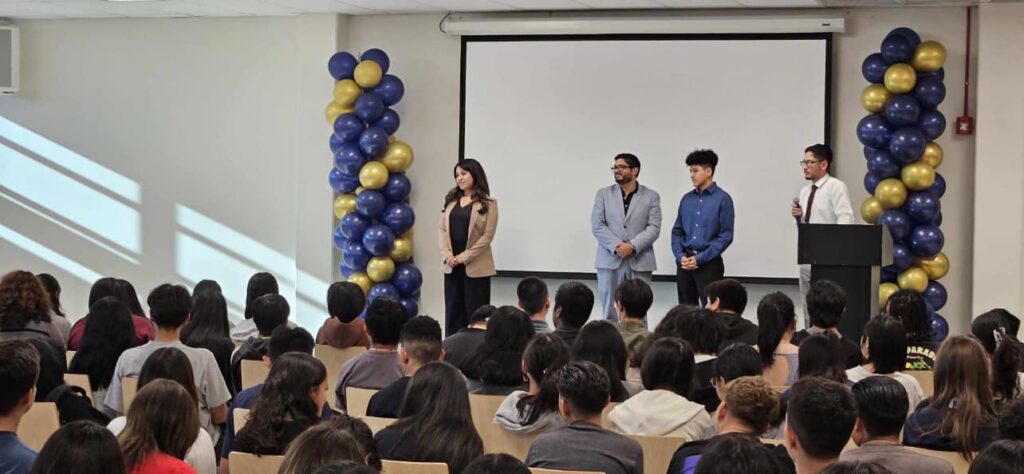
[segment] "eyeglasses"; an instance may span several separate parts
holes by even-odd
[[[805,168],[821,162],[821,160],[805,160],[799,162],[801,166]]]
[[[622,171],[628,169],[634,168],[628,165],[613,165],[610,169],[610,170],[615,171]]]
[[[713,377],[709,379],[709,385],[713,387],[717,387],[720,382],[723,382],[723,379],[720,377]]]

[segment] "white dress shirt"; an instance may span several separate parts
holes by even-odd
[[[846,185],[838,179],[827,174],[812,184],[818,186],[810,213],[810,219],[808,223],[823,224],[854,224],[854,216],[850,201],[848,189]],[[811,193],[811,183],[801,189],[799,199],[801,207],[806,214],[808,210],[808,200]],[[805,217],[801,215],[800,222],[803,223]]]

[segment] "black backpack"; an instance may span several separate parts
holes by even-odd
[[[93,421],[104,426],[110,422],[109,417],[95,408],[82,387],[65,384],[61,384],[49,392],[43,401],[56,403],[61,425],[74,421],[84,420]]]

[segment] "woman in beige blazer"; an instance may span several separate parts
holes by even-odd
[[[457,164],[454,170],[456,185],[446,195],[439,227],[439,242],[444,274],[446,335],[452,335],[467,326],[470,315],[479,307],[490,304],[490,277],[496,274],[490,243],[494,238],[498,217],[497,201],[489,196],[489,188],[485,173],[480,163],[473,159],[464,159]]]

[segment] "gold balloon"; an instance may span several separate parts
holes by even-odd
[[[911,266],[897,277],[897,283],[901,289],[910,289],[919,292],[923,292],[926,288],[929,281],[927,273],[919,267]]]
[[[915,261],[915,265],[923,269],[931,280],[938,280],[945,276],[949,270],[949,261],[947,257],[943,252],[941,252],[930,258],[920,258]]]
[[[870,224],[875,224],[877,220],[884,210],[880,201],[874,197],[869,197],[862,202],[860,209],[861,216],[864,221]]]
[[[880,113],[884,111],[885,106],[891,95],[887,89],[882,84],[871,84],[864,89],[861,96],[861,103],[863,108],[869,112],[874,113]]]
[[[388,179],[388,169],[384,164],[378,161],[369,161],[360,169],[359,176],[359,181],[365,189],[375,190],[383,188],[386,184]]]
[[[361,287],[364,293],[368,293],[374,283],[366,273],[354,273],[348,277],[348,281],[356,284]]]
[[[340,219],[350,212],[354,211],[356,208],[356,196],[353,194],[340,194],[335,199],[333,207],[335,216]]]
[[[362,94],[362,90],[356,82],[350,79],[346,79],[336,82],[333,93],[335,102],[347,108],[353,106],[357,98]]]
[[[384,156],[381,158],[381,162],[385,165],[390,172],[401,172],[405,171],[412,165],[414,158],[414,154],[412,148],[404,142],[397,140],[389,144]]]
[[[337,117],[349,110],[340,104],[336,102],[332,101],[327,106],[325,112],[326,118],[329,125],[333,125]]]
[[[911,92],[916,83],[916,73],[913,67],[907,64],[902,63],[898,63],[890,66],[886,71],[884,75],[884,80],[885,88],[890,92],[894,94],[903,94]]]
[[[918,160],[903,167],[901,171],[901,181],[905,184],[908,189],[916,191],[921,191],[929,188],[935,182],[935,169],[922,160]]]
[[[934,169],[939,167],[943,161],[944,153],[940,145],[934,142],[928,142],[926,145],[925,150],[921,158],[922,161],[930,166]]]
[[[380,257],[374,257],[369,260],[366,273],[369,278],[375,282],[379,283],[388,281],[393,276],[395,269],[395,264],[393,260],[385,255]]]
[[[407,233],[400,236],[396,237],[392,251],[387,255],[396,262],[403,262],[411,258],[413,253],[413,245],[411,235]]]
[[[933,41],[924,41],[917,46],[911,63],[914,69],[920,72],[931,72],[936,71],[942,67],[946,58],[946,50],[940,43]]]
[[[377,63],[373,61],[361,61],[356,67],[353,75],[356,83],[363,88],[368,88],[376,86],[380,81],[383,75],[382,67]]]
[[[388,137],[389,143],[392,143],[396,141],[395,135],[389,135],[389,139]]]
[[[362,193],[366,189],[362,186],[358,186],[354,192],[357,196]]]
[[[892,178],[881,181],[876,188],[874,197],[878,199],[883,209],[894,209],[902,206],[907,198],[907,188],[901,180]]]
[[[900,289],[898,285],[894,283],[883,283],[879,285],[879,302],[880,310],[885,310],[889,297]]]

